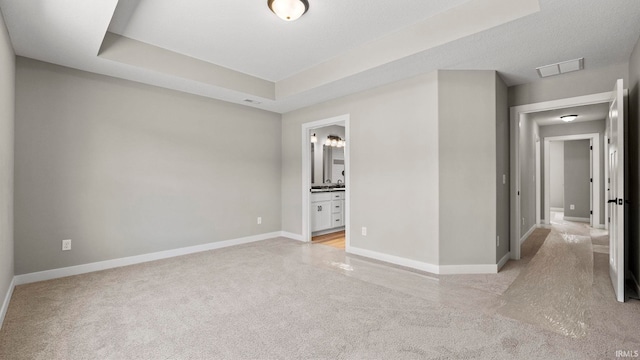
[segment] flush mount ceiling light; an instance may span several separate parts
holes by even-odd
[[[561,116],[560,119],[565,122],[570,122],[575,120],[578,116],[576,115],[564,115],[566,116]]]
[[[268,6],[271,10],[275,14],[282,19],[286,21],[293,21],[299,18],[309,10],[309,4],[307,0],[268,0]]]
[[[584,58],[575,59],[548,65],[536,68],[538,75],[542,78],[551,76],[558,75],[570,72],[582,70],[584,69]]]

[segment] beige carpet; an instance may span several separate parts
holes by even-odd
[[[497,314],[502,295],[523,270],[525,262],[509,262],[501,273],[492,275],[438,276],[402,269],[363,259],[326,246],[314,246],[280,238],[256,243],[116,269],[16,287],[0,336],[0,359],[614,359],[616,350],[640,350],[640,301],[617,304],[613,298],[606,271],[606,258],[596,257],[592,295],[588,302],[592,317],[586,336],[576,339],[547,330],[543,327]]]

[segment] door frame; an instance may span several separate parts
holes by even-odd
[[[521,202],[520,198],[521,190],[521,182],[520,175],[521,171],[520,150],[520,127],[525,120],[526,122],[525,114],[543,111],[560,109],[569,107],[604,103],[608,103],[612,100],[613,92],[606,92],[588,95],[541,102],[529,104],[514,106],[510,108],[510,174],[511,178],[510,185],[510,212],[512,216],[510,218],[510,247],[511,259],[519,260],[521,256],[521,249],[520,245],[521,235],[521,226],[519,220],[521,216]],[[540,193],[535,196],[539,197]]]
[[[348,145],[344,147],[345,174],[345,207],[344,211],[345,229],[345,250],[350,248],[350,203],[350,180],[351,176],[350,167],[350,149],[351,145],[350,138],[350,114],[344,114],[338,116],[305,123],[301,125],[302,166],[302,181],[301,185],[302,199],[302,241],[307,242],[311,242],[312,237],[311,230],[310,197],[311,175],[311,150],[309,145],[309,141],[312,130],[333,125],[340,125],[345,127],[345,141]]]
[[[590,222],[590,226],[597,228],[603,228],[603,224],[600,223],[600,209],[602,201],[602,197],[600,193],[600,156],[601,152],[600,145],[600,133],[590,133],[586,134],[581,134],[561,136],[544,137],[544,170],[545,168],[544,181],[545,186],[544,195],[544,210],[545,214],[544,225],[550,225],[550,157],[550,143],[553,141],[591,140],[593,148],[591,152],[592,156],[590,163],[592,169],[591,176],[593,180],[592,187],[590,194],[590,206],[593,213]],[[536,200],[536,204],[541,203],[541,196],[537,193]],[[540,182],[541,178],[537,177],[536,181]]]

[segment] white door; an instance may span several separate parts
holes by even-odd
[[[624,193],[624,99],[623,79],[617,81],[613,92],[614,96],[610,106],[608,121],[608,136],[610,143],[608,148],[609,164],[610,187],[608,204],[609,208],[610,222],[609,232],[610,242],[610,275],[616,297],[619,302],[624,302],[624,278],[625,274],[624,253],[624,212],[625,208]]]

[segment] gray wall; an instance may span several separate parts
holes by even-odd
[[[595,133],[600,133],[600,182],[601,186],[600,193],[601,200],[600,205],[600,223],[604,225],[605,213],[605,203],[606,191],[604,173],[604,138],[606,125],[604,120],[590,121],[567,124],[540,126],[540,135],[542,143],[546,137],[573,135]],[[544,193],[545,189],[544,181],[541,182],[541,218],[544,218]],[[541,150],[541,161],[544,162],[544,145]],[[541,167],[541,178],[544,179],[544,164]],[[568,184],[565,178],[565,189]]]
[[[535,167],[535,147],[540,145],[537,141],[539,138],[539,126],[534,122],[524,118],[520,130],[520,177],[521,189],[520,206],[521,210],[520,229],[520,237],[524,236],[532,227],[536,225],[536,190]]]
[[[546,78],[531,83],[509,87],[509,106],[513,106],[547,101],[611,91],[617,79],[622,78],[627,82],[629,71],[627,63],[616,64],[594,70],[585,69],[584,70]]]
[[[18,57],[16,78],[15,271],[20,274],[237,238],[280,230],[280,142],[280,115],[246,107],[61,67]],[[73,239],[72,251],[61,252],[61,239]],[[262,226],[255,223],[258,216],[263,218]]]
[[[628,117],[629,129],[629,141],[627,141],[629,148],[629,182],[630,182],[628,198],[631,200],[631,204],[628,208],[630,213],[629,216],[630,233],[628,239],[628,251],[629,269],[634,275],[636,280],[640,282],[640,159],[640,147],[638,144],[640,141],[640,39],[634,49],[630,58],[629,65],[629,80],[628,84],[629,94],[629,113]]]
[[[565,168],[564,157],[564,141],[552,141],[550,144],[550,162],[549,166],[550,170],[549,178],[550,186],[549,192],[550,198],[550,206],[554,208],[564,208],[564,195],[565,197],[564,188],[565,184],[564,177]]]
[[[497,234],[500,238],[500,243],[496,250],[496,261],[498,261],[508,253],[510,249],[510,175],[510,149],[509,144],[510,138],[508,96],[508,90],[506,85],[500,77],[496,75],[496,182],[496,190],[497,200],[496,209],[497,213],[496,224]],[[503,174],[506,180],[503,184]]]
[[[590,140],[573,140],[564,142],[564,164],[565,192],[564,217],[589,218],[590,216],[590,144]],[[569,205],[575,205],[575,209],[571,210]]]
[[[437,73],[433,72],[284,114],[282,124],[282,230],[296,234],[302,234],[302,216],[301,125],[305,123],[350,113],[350,137],[348,141],[350,161],[351,208],[346,209],[350,214],[351,246],[432,264],[438,264],[439,215],[438,210],[438,104]],[[362,236],[360,229],[365,225],[368,229],[368,236]]]
[[[15,71],[15,57],[2,14],[0,12],[0,307],[4,301],[14,274],[13,212],[14,138]]]
[[[496,242],[497,207],[496,128],[496,73],[492,71],[438,71],[439,140],[440,218],[440,265],[469,264],[496,264],[496,254],[494,250]]]

